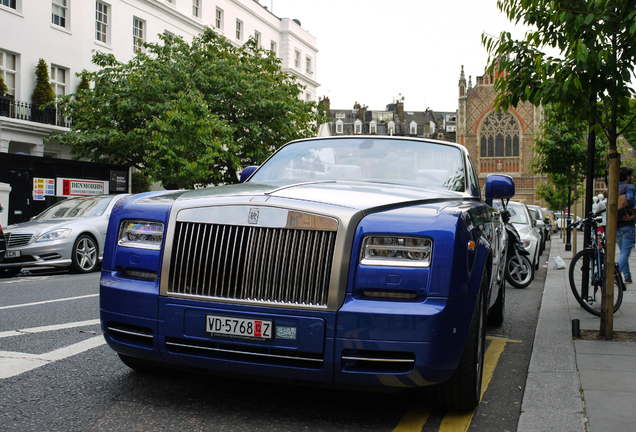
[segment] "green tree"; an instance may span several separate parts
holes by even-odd
[[[146,192],[150,191],[151,187],[151,182],[142,172],[136,171],[132,173],[131,186],[132,193],[139,193]]]
[[[8,91],[8,88],[6,84],[2,75],[1,73],[0,75],[0,96],[4,96]]]
[[[522,101],[529,101],[536,105],[554,103],[573,109],[579,119],[596,122],[594,127],[600,133],[605,134],[609,142],[610,175],[609,184],[606,268],[612,268],[615,256],[616,218],[618,191],[618,169],[620,164],[617,152],[617,138],[622,131],[618,128],[618,119],[629,113],[629,100],[634,92],[630,82],[636,59],[636,0],[498,0],[498,7],[515,23],[522,22],[532,28],[522,40],[514,40],[508,32],[502,32],[499,38],[484,36],[482,40],[490,54],[488,73],[497,78],[494,85],[497,94],[495,105],[506,109]],[[606,307],[600,324],[606,339],[611,339],[613,334],[612,307]],[[612,301],[613,275],[608,271],[603,297]],[[558,50],[558,55],[547,55],[546,48]]]
[[[537,197],[546,201],[548,208],[557,211],[562,211],[567,208],[568,196],[568,183],[564,176],[561,175],[547,174],[548,181],[547,183],[539,184],[536,189]]]
[[[572,109],[564,108],[559,105],[546,105],[545,114],[541,128],[534,141],[534,157],[531,164],[532,172],[548,175],[550,179],[564,185],[566,192],[569,184],[572,192],[571,201],[577,201],[584,190],[583,186],[586,179],[587,163],[587,147],[586,136],[588,128],[587,123],[583,121],[575,121],[576,113]],[[595,150],[595,178],[601,178],[605,176],[607,141],[599,138],[596,143]]]
[[[46,104],[50,102],[54,102],[56,98],[55,94],[50,83],[50,79],[47,62],[44,59],[40,58],[35,68],[36,82],[35,88],[32,94],[32,103],[40,105]]]
[[[80,91],[90,90],[90,83],[88,77],[87,71],[83,69],[82,73],[75,74],[80,77],[80,82],[78,85],[77,89],[77,93],[82,92]]]
[[[189,188],[202,185],[238,182],[237,171],[243,166],[260,164],[274,150],[290,140],[316,135],[316,121],[326,121],[314,104],[302,101],[299,97],[303,89],[296,79],[282,71],[280,59],[268,50],[262,50],[253,39],[238,47],[208,28],[189,44],[179,37],[160,36],[162,43],[147,44],[145,53],[138,53],[127,63],[118,62],[112,54],[94,53],[93,63],[101,68],[95,72],[82,72],[81,76],[94,83],[93,88],[65,98],[58,104],[73,120],[71,132],[56,136],[61,144],[71,146],[75,158],[135,166],[153,181],[160,181],[165,188]]]

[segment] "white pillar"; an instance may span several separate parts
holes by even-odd
[[[4,139],[0,139],[0,153],[8,153],[9,151],[9,140]]]

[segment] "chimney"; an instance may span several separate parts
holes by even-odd
[[[403,100],[398,100],[397,103],[397,113],[399,121],[403,124],[404,122],[404,104]]]
[[[361,107],[359,111],[359,119],[363,122],[365,122],[365,114],[368,108],[365,104],[364,106]]]

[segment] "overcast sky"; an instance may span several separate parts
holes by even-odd
[[[458,84],[462,64],[467,78],[471,74],[474,85],[476,76],[482,76],[489,56],[481,43],[482,32],[498,36],[501,31],[510,31],[516,39],[524,36],[525,28],[513,26],[496,7],[496,0],[261,0],[261,4],[270,8],[276,16],[300,20],[303,28],[318,39],[317,81],[322,85],[318,90],[318,97],[329,96],[332,108],[351,109],[356,101],[375,110],[382,110],[401,94],[405,99],[405,110],[423,111],[427,108],[437,111],[453,111],[457,110]]]

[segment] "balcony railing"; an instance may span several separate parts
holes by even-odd
[[[11,118],[64,127],[70,128],[70,121],[53,107],[48,107],[43,110],[39,110],[39,105],[15,100],[9,97],[4,96],[0,96],[0,117],[7,117]]]

